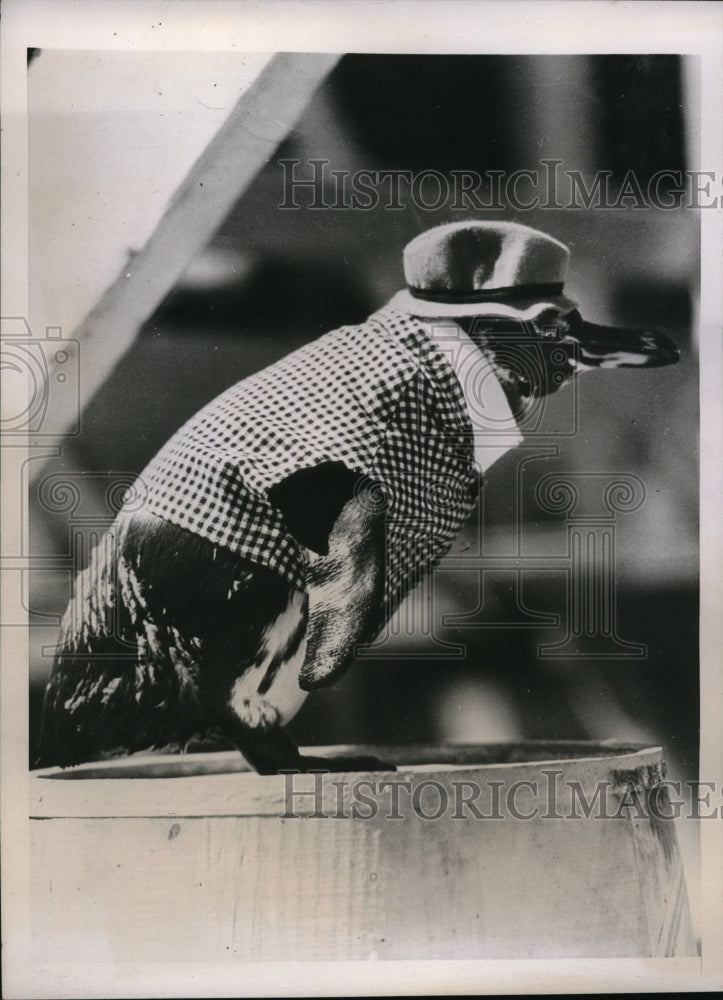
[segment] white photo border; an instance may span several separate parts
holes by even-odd
[[[131,0],[5,0],[2,24],[2,316],[28,316],[27,147],[26,48],[171,50],[240,48],[261,52],[281,51],[425,53],[675,53],[701,57],[701,170],[720,170],[723,163],[720,96],[723,91],[723,4],[658,2],[471,2],[437,0],[318,2],[181,0],[138,2]],[[16,628],[3,630],[1,684],[3,993],[6,997],[319,995],[416,995],[451,994],[687,991],[720,989],[723,985],[723,827],[720,822],[701,824],[704,898],[703,959],[572,961],[309,963],[243,966],[242,978],[232,966],[163,967],[96,962],[84,955],[71,967],[33,968],[30,961],[30,903],[29,898],[27,636]],[[721,419],[723,285],[721,263],[723,213],[720,208],[702,211],[701,366],[701,780],[723,780],[723,685],[721,681],[721,510],[723,455]],[[21,530],[18,483],[2,479],[3,536]]]

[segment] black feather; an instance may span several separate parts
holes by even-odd
[[[187,741],[222,721],[228,710],[228,696],[235,679],[256,661],[264,630],[288,604],[291,587],[272,572],[154,516],[136,514],[119,520],[94,552],[90,565],[78,575],[72,600],[64,617],[60,641],[46,694],[37,766],[69,765],[111,754],[132,752],[153,747],[183,747]]]

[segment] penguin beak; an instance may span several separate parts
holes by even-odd
[[[648,368],[665,366],[677,362],[680,356],[678,348],[668,337],[658,332],[602,326],[584,321],[579,314],[566,317],[569,325],[563,339],[576,345],[576,356],[573,363],[581,370],[603,368],[633,367]]]

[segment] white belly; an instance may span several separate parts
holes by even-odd
[[[239,719],[253,728],[265,724],[275,724],[284,725],[294,717],[306,699],[308,692],[302,690],[298,684],[299,673],[304,662],[306,653],[306,637],[302,638],[296,649],[278,665],[270,685],[263,693],[259,692],[272,662],[280,657],[289,644],[289,638],[299,627],[304,620],[307,597],[302,592],[294,591],[286,608],[265,630],[260,644],[258,664],[247,669],[235,682],[231,693],[230,704]]]

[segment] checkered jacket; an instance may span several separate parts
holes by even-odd
[[[364,324],[336,329],[228,389],[197,413],[174,435],[140,475],[147,511],[273,570],[297,588],[304,588],[307,552],[290,534],[279,511],[268,501],[268,490],[291,473],[329,461],[338,461],[380,483],[387,499],[387,602],[392,608],[417,583],[428,567],[446,551],[473,509],[479,486],[479,474],[473,458],[472,429],[458,381],[448,361],[416,319],[387,307],[373,314]]]

